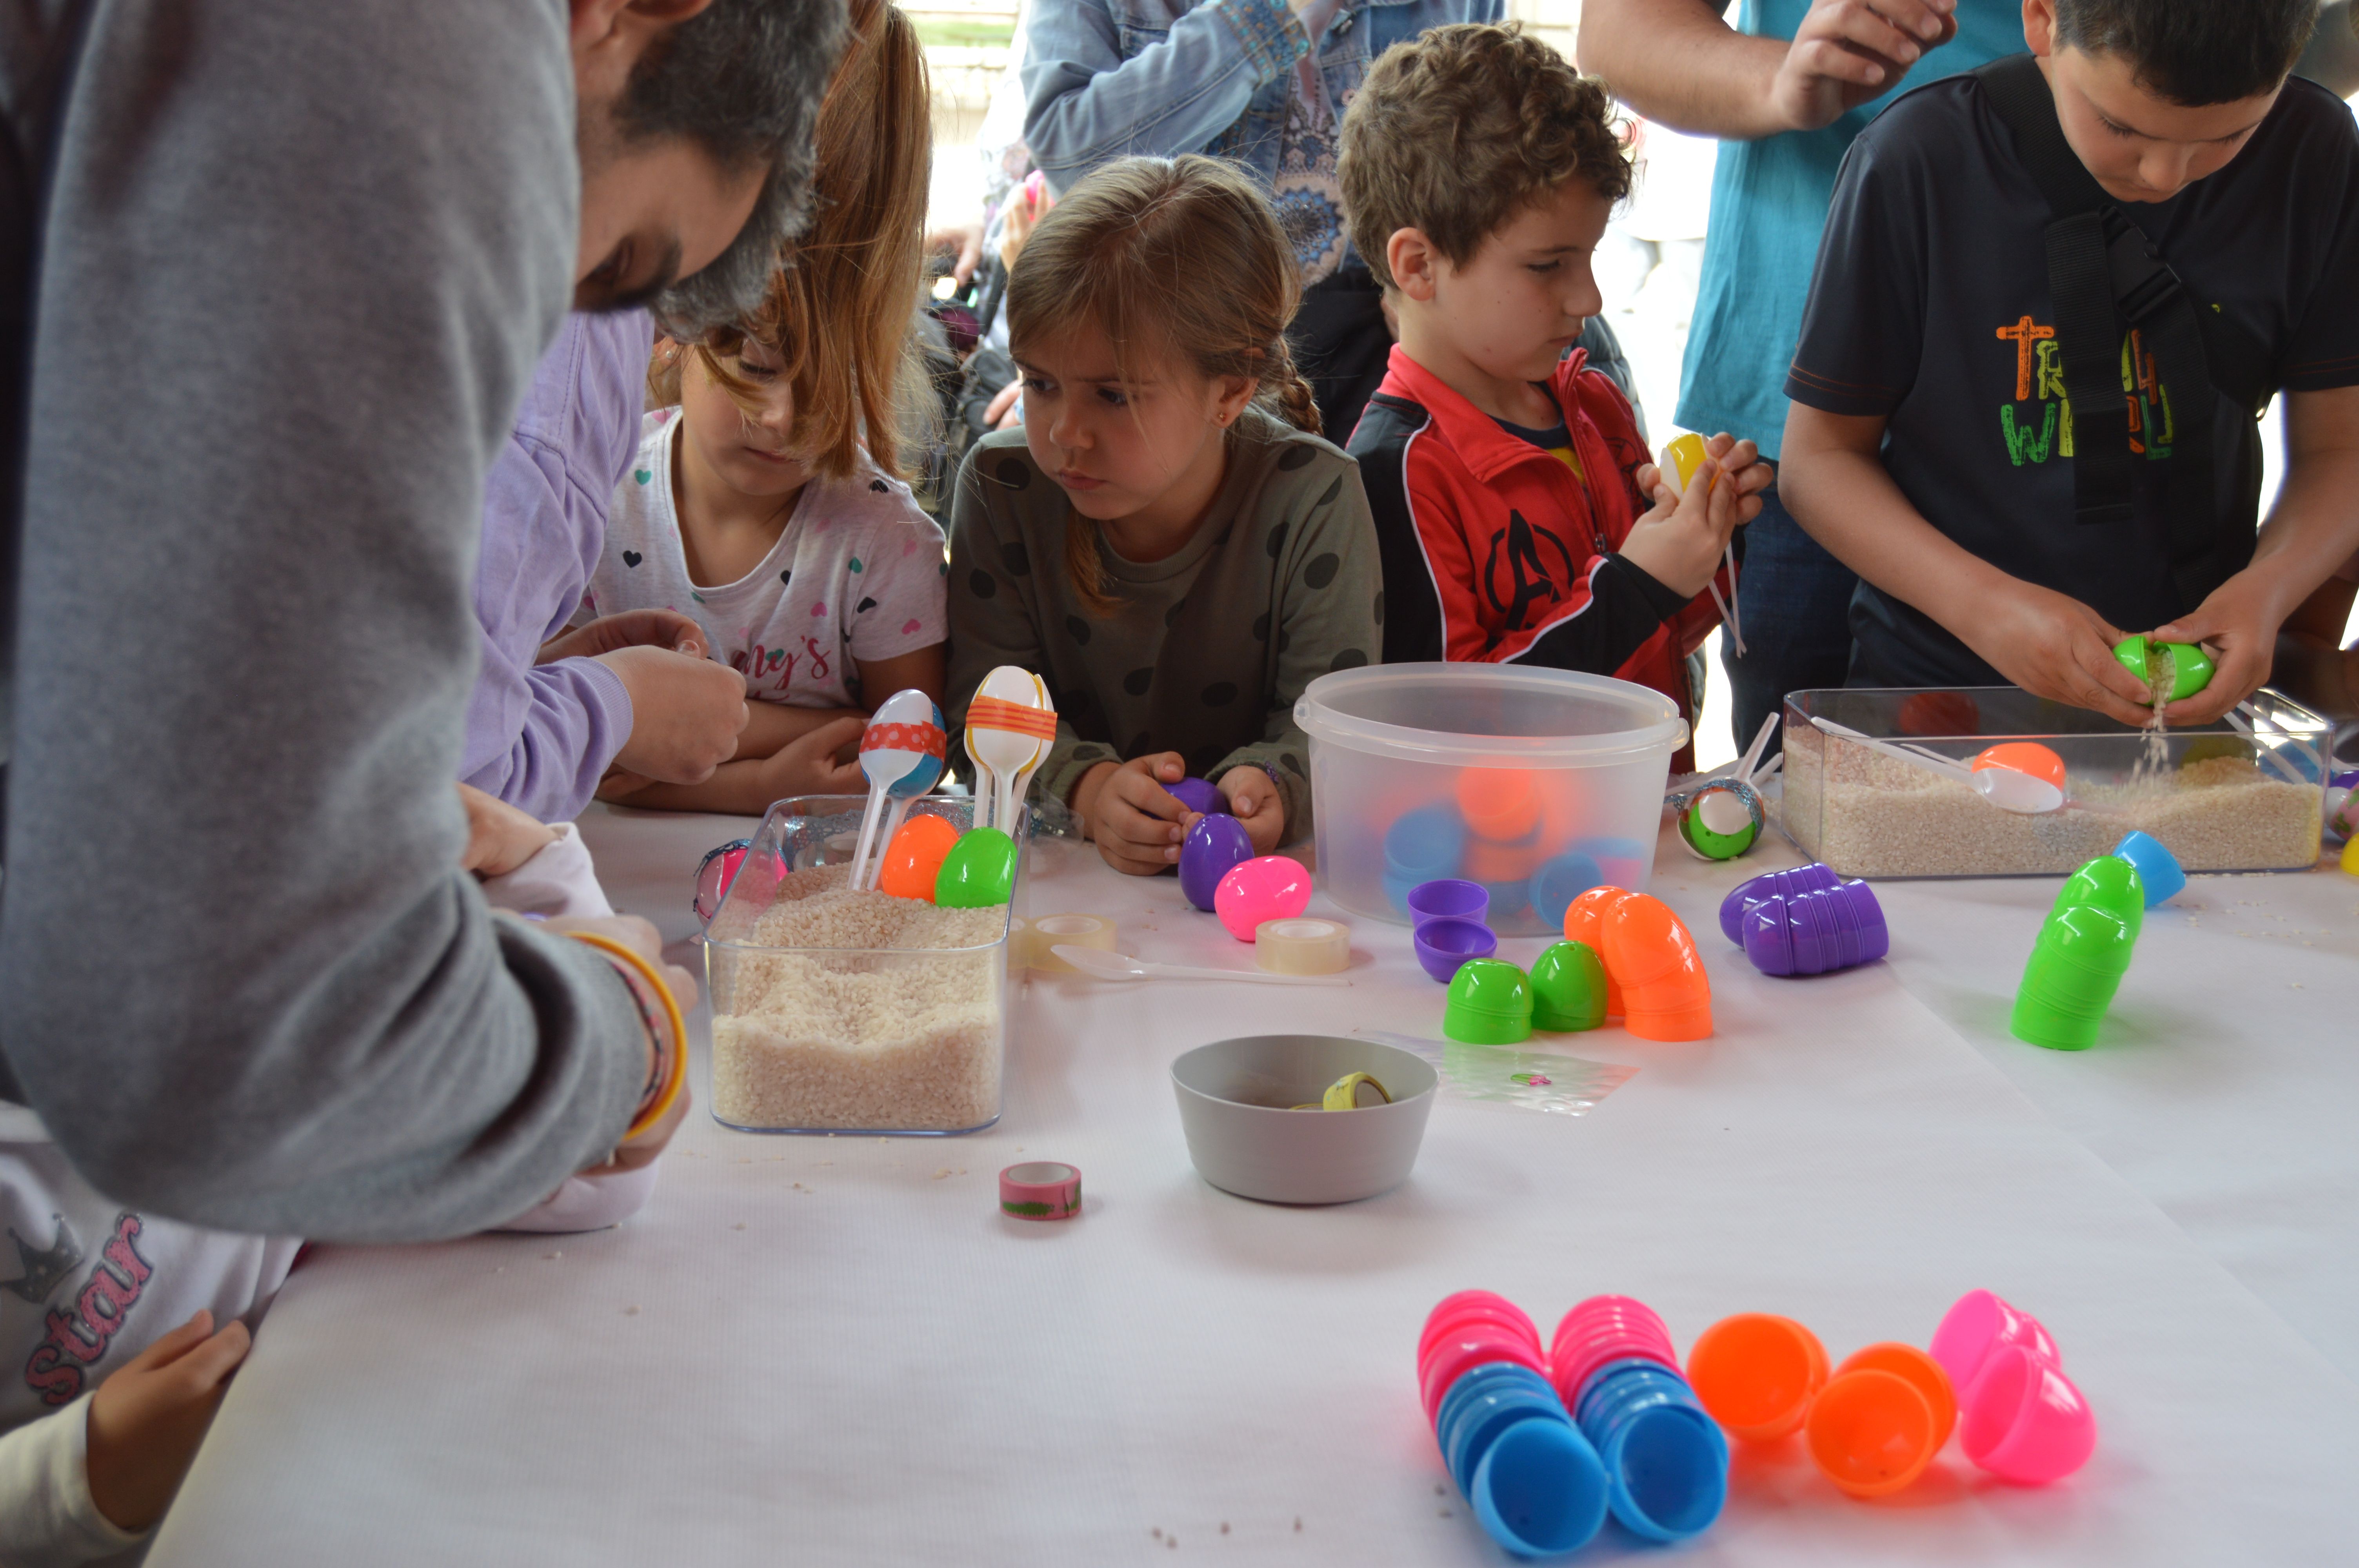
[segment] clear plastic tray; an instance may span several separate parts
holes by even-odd
[[[845,833],[857,833],[865,797],[814,796],[780,801],[768,811],[706,925],[704,943],[713,1026],[708,1104],[715,1119],[744,1131],[938,1135],[976,1131],[994,1124],[1000,1113],[1007,1011],[1009,929],[1024,887],[1020,856],[1014,899],[989,922],[989,939],[955,946],[864,945],[811,946],[765,940],[766,915],[840,881]],[[973,823],[972,799],[931,795],[914,803],[911,813],[941,816],[963,833]],[[1024,843],[1028,824],[1021,811],[1013,837]]]
[[[2319,764],[2332,732],[2328,722],[2267,687],[2250,699],[2262,734],[2259,745],[2225,722],[2164,734],[2157,764],[2142,769],[2150,738],[2104,717],[2006,687],[1941,690],[1864,688],[1794,692],[1786,699],[1781,826],[1798,849],[1849,878],[2064,875],[2111,849],[2134,827],[2158,838],[2190,872],[2308,870],[2319,855],[2323,799]],[[1911,743],[1962,762],[2001,741],[2035,741],[2060,754],[2067,770],[2068,806],[2046,816],[2016,816],[1984,802],[1973,790],[1813,727],[1813,715],[1885,741]]]

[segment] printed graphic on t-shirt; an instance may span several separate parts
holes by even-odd
[[[60,1408],[71,1403],[84,1390],[87,1369],[104,1357],[114,1336],[124,1328],[154,1271],[136,1244],[144,1227],[139,1217],[127,1211],[118,1215],[110,1237],[69,1308],[51,1308],[45,1316],[46,1334],[25,1365],[24,1379],[46,1405]],[[51,1292],[71,1263],[58,1268],[55,1258],[67,1247],[80,1250],[60,1221],[59,1238],[45,1257]],[[6,1287],[38,1304],[49,1297],[28,1295],[29,1277]],[[24,1241],[17,1238],[17,1247],[30,1271],[34,1259]]]
[[[1537,622],[1528,614],[1534,605],[1561,603],[1580,567],[1555,531],[1532,528],[1519,511],[1510,510],[1508,525],[1493,533],[1481,573],[1482,589],[1491,608],[1504,618],[1503,632],[1492,634],[1494,643],[1506,633],[1519,632]]]
[[[2074,455],[2073,412],[2065,387],[2055,329],[2027,314],[1995,330],[1996,338],[2013,344],[2014,398],[1999,407],[1999,428],[2010,460],[2016,468]],[[2173,453],[2177,427],[2169,393],[2139,330],[2133,328],[2124,339],[2120,373],[2128,411],[2131,451],[2154,460],[2167,460]]]

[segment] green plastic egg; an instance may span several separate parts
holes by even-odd
[[[979,908],[1007,904],[1011,900],[1017,862],[1017,847],[1006,832],[987,827],[971,829],[961,837],[945,856],[936,880],[935,903],[945,908]]]
[[[1534,1007],[1532,987],[1524,971],[1514,964],[1493,958],[1471,959],[1459,968],[1450,984],[1445,1006],[1444,1033],[1451,1039],[1470,1044],[1513,1044],[1528,1038],[1532,1033]]]

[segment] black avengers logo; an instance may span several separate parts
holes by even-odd
[[[1511,511],[1508,527],[1494,534],[1482,576],[1484,589],[1492,608],[1503,615],[1506,631],[1525,630],[1529,608],[1543,600],[1551,604],[1562,601],[1565,590],[1542,553],[1543,545],[1561,568],[1561,584],[1569,585],[1577,568],[1565,545],[1552,533],[1534,531],[1518,511]],[[1501,576],[1508,578],[1508,591],[1503,599]]]

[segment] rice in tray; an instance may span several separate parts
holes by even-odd
[[[2293,784],[2262,769],[2247,757],[2209,756],[2148,779],[2113,784],[2072,780],[2072,798],[2106,810],[2067,809],[2044,816],[2016,815],[1990,806],[1971,788],[1799,724],[1788,734],[1781,814],[1788,833],[1803,850],[1847,877],[2064,874],[2109,851],[2132,828],[2158,838],[2188,871],[2299,869],[2314,863],[2321,845],[2319,787]]]
[[[724,1122],[752,1128],[954,1131],[986,1124],[999,1110],[1007,908],[943,909],[921,902],[842,888],[843,867],[792,872],[781,881],[776,902],[712,951],[714,1016],[712,1055],[713,1110]],[[734,943],[794,951],[746,951]]]

